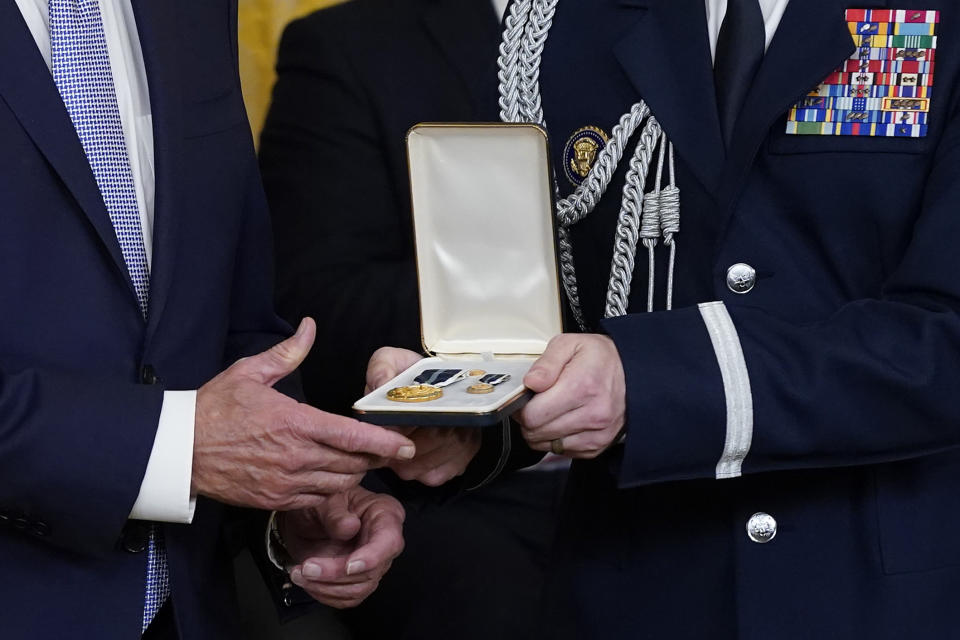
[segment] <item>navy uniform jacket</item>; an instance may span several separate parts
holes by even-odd
[[[703,0],[565,0],[560,3],[544,54],[542,77],[544,107],[563,193],[572,189],[563,176],[563,141],[588,124],[608,130],[640,97],[647,101],[676,146],[682,215],[674,312],[645,313],[646,261],[641,247],[630,315],[600,322],[626,161],[597,210],[573,230],[581,295],[590,325],[612,335],[624,363],[627,386],[627,441],[598,460],[574,465],[552,596],[554,637],[763,639],[957,637],[960,632],[960,449],[960,251],[960,2],[941,0],[907,3],[869,2],[873,8],[940,10],[941,18],[928,134],[921,138],[786,135],[787,110],[855,52],[844,14],[850,0],[794,0],[789,4],[740,116],[733,145],[724,151],[716,110]],[[734,263],[748,263],[758,272],[754,289],[741,296],[727,287],[726,272]],[[759,511],[777,520],[777,536],[765,545],[747,536],[747,521]],[[659,272],[657,308],[663,309],[664,274]]]
[[[239,86],[236,52],[236,3],[231,0],[133,0],[147,69],[155,134],[156,192],[154,255],[148,323],[142,319],[110,220],[76,134],[48,70],[14,1],[0,3],[0,308],[0,636],[11,639],[68,637],[114,640],[139,638],[146,578],[145,528],[127,522],[152,448],[164,389],[196,389],[240,355],[255,353],[281,339],[288,328],[273,314],[269,224]],[[222,539],[223,506],[201,498],[192,525],[163,525],[180,636],[184,640],[236,637],[236,610],[230,559]]]

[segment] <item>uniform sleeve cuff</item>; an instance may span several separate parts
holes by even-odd
[[[619,485],[624,488],[656,483],[711,478],[721,479],[737,477],[749,451],[753,424],[749,380],[736,330],[723,303],[715,302],[673,311],[630,315],[603,321],[603,327],[615,342],[623,362],[627,386],[627,431],[618,472]]]

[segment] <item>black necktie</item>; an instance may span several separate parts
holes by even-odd
[[[763,17],[758,0],[728,0],[726,13],[721,26],[717,43],[714,68],[715,84],[720,121],[726,145],[729,149],[735,123],[764,54],[765,48],[765,30]]]

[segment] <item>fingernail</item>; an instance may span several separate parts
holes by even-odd
[[[347,575],[353,575],[358,573],[362,573],[366,568],[366,563],[363,561],[352,561],[348,563],[346,571]]]
[[[298,586],[302,586],[303,579],[300,567],[295,567],[294,569],[290,570],[289,575],[291,582]]]
[[[416,449],[415,446],[410,445],[406,445],[401,447],[398,451],[397,457],[404,460],[410,460],[414,458],[416,453]]]
[[[309,579],[317,579],[323,576],[323,572],[322,567],[316,565],[310,564],[304,564],[302,571],[303,576]]]

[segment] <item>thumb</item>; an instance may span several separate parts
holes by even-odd
[[[293,336],[254,356],[246,359],[243,363],[244,370],[260,383],[271,386],[297,369],[306,357],[313,345],[316,333],[316,324],[311,318],[304,318]]]
[[[325,504],[323,509],[318,511],[317,515],[324,530],[330,538],[340,541],[348,541],[352,539],[358,534],[361,527],[361,519],[350,510],[346,494],[334,494]]]
[[[551,340],[542,356],[535,362],[525,376],[523,381],[525,386],[536,393],[540,393],[549,389],[555,384],[564,368],[576,353],[579,343],[575,337],[566,335],[560,335]]]
[[[384,347],[377,350],[371,357],[368,363],[366,378],[366,389],[367,393],[381,386],[422,359],[423,356],[415,352],[404,349],[389,347]]]

